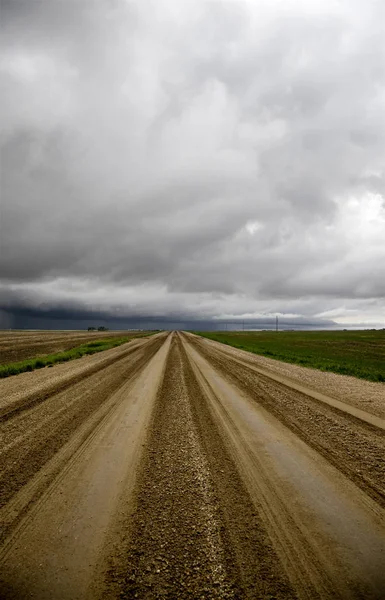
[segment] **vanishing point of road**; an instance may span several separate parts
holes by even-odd
[[[266,370],[253,355],[184,332],[161,333],[73,362],[9,378],[0,382],[0,484],[1,496],[0,596],[4,598],[47,600],[143,599],[356,599],[385,599],[385,414],[370,409],[370,398],[360,403],[294,379],[270,368]],[[357,382],[365,386],[384,386]]]

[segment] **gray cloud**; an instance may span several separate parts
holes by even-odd
[[[334,319],[341,323],[383,323],[385,288],[385,124],[384,115],[385,83],[384,6],[378,2],[316,2],[307,7],[299,0],[263,2],[139,3],[116,0],[65,2],[2,0],[2,56],[0,67],[3,89],[1,175],[1,308],[8,310],[70,310],[72,315],[86,311],[123,318],[140,314],[210,319],[279,314]]]

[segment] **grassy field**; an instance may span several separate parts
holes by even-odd
[[[106,338],[89,342],[65,351],[11,363],[0,365],[0,378],[2,378],[28,371],[32,371],[36,369],[54,365],[55,363],[65,362],[88,355],[110,349],[125,343],[133,339],[133,336],[116,338]]]
[[[274,359],[342,374],[349,375],[373,381],[385,382],[385,330],[377,331],[315,331],[299,332],[295,331],[285,332],[266,331],[256,332],[195,332],[200,335],[232,346]]]

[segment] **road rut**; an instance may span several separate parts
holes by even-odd
[[[130,349],[115,349],[115,354],[73,365],[73,371],[50,369],[56,388],[46,373],[38,385],[34,373],[22,375],[23,387],[31,375],[31,394],[15,390],[1,403],[9,417],[0,422],[2,503],[1,592],[5,598],[67,599],[128,598],[178,598],[383,599],[385,587],[384,430],[255,370],[236,356],[187,333],[163,334],[140,340]],[[7,413],[17,400],[19,410]]]

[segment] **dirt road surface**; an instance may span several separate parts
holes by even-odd
[[[380,405],[385,396],[383,383],[375,387],[376,409],[369,412],[365,384],[354,397],[328,391],[323,383],[313,385],[282,373],[280,365],[263,369],[248,354],[190,334],[173,332],[135,340],[117,348],[68,363],[0,381],[0,497],[1,501],[0,596],[6,598],[52,600],[139,598],[286,599],[381,599],[385,598],[385,424]]]

